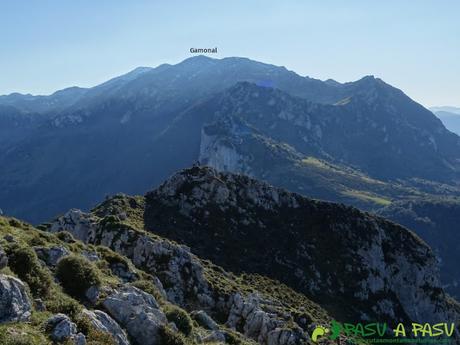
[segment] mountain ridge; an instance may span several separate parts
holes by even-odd
[[[322,301],[327,310],[331,298],[350,313],[341,317],[353,317],[353,306],[359,306],[360,279],[374,280],[375,295],[369,292],[363,300],[393,305],[393,312],[383,309],[381,313],[397,313],[398,308],[402,308],[409,317],[428,318],[431,312],[411,314],[411,301],[404,307],[396,301],[379,301],[379,289],[386,291],[386,296],[403,293],[397,288],[398,272],[404,272],[403,263],[396,258],[399,252],[407,253],[416,247],[418,254],[406,260],[415,264],[424,266],[429,260],[435,266],[437,261],[427,245],[411,232],[393,223],[342,205],[311,200],[241,175],[220,172],[208,167],[194,167],[177,173],[154,191],[146,194],[146,205],[144,215],[146,229],[188,245],[196,253],[232,271],[264,274],[279,280],[311,298]],[[387,273],[370,277],[354,271],[353,267],[372,267],[380,271],[384,265]],[[368,309],[357,312],[367,314],[369,318],[377,317]],[[349,256],[344,252],[357,250],[358,256]],[[398,261],[399,269],[394,271],[391,267]],[[304,277],[316,277],[313,283]],[[377,236],[376,229],[383,232]],[[378,251],[374,246],[383,246]],[[352,257],[358,260],[352,264]],[[368,263],[366,257],[374,261]],[[416,304],[422,305],[420,298]],[[382,263],[376,264],[382,257]],[[333,271],[337,273],[329,275]]]
[[[238,116],[229,91],[240,82],[247,82],[246,87],[260,88],[262,95],[273,89],[279,103],[288,98],[290,104],[317,121],[309,131],[307,122],[289,125],[289,120],[270,115],[277,125],[292,129],[297,136],[293,142],[286,133],[282,138],[266,126],[263,131],[254,120],[251,127],[258,129],[258,149],[268,153],[271,147],[279,147],[277,159],[282,159],[283,152],[293,152],[288,146],[295,148],[294,156],[311,163],[308,157],[326,160],[333,164],[344,165],[371,178],[384,179],[394,177],[435,179],[447,184],[455,170],[455,137],[448,135],[443,139],[437,139],[445,133],[442,124],[420,106],[416,105],[400,91],[371,76],[352,83],[328,85],[318,80],[304,78],[284,68],[243,59],[231,58],[220,60],[196,57],[175,65],[168,65],[132,71],[130,77],[115,78],[107,85],[96,87],[78,99],[65,111],[52,112],[38,116],[27,114],[27,123],[19,127],[9,119],[3,128],[5,141],[1,148],[0,159],[2,166],[0,205],[7,213],[37,222],[45,220],[36,216],[46,214],[39,207],[46,208],[48,218],[73,206],[87,209],[107,194],[122,192],[135,194],[158,184],[173,172],[191,165],[200,158],[201,129],[192,139],[189,132],[205,120],[214,118],[211,108],[224,114],[225,109],[216,109],[217,104],[223,103]],[[381,192],[372,187],[349,189],[350,182],[345,182],[345,187],[336,186],[340,193],[323,191],[327,183],[320,182],[314,197],[331,198],[369,208],[376,201],[388,202],[399,195],[413,195],[397,187],[395,192]],[[301,164],[296,157],[286,172],[307,192],[313,177],[299,178],[295,166]],[[257,103],[255,98],[249,103],[243,98],[249,95],[241,94],[239,101],[248,109],[271,112],[273,107]],[[193,115],[188,124],[176,132],[179,136],[166,138],[188,114]],[[331,179],[328,170],[318,169],[316,164],[314,173],[322,182]],[[330,116],[329,124],[322,125],[323,119],[311,113],[317,111]],[[6,110],[0,113],[0,120],[11,117],[12,111]],[[426,159],[419,159],[415,153],[421,150],[426,151]],[[393,134],[398,137],[396,141],[385,143]],[[386,151],[377,157],[371,152],[378,152],[385,147]],[[370,141],[367,148],[359,143],[364,140]],[[415,188],[412,182],[404,181],[412,188],[419,189],[420,183]],[[408,151],[399,158],[399,150]],[[276,177],[271,182],[287,180]],[[224,102],[221,95],[231,97]],[[205,64],[203,68],[189,66]],[[291,188],[295,183],[282,186]],[[303,138],[312,142],[302,143]],[[300,114],[299,119],[308,117]],[[264,178],[262,172],[257,177]]]

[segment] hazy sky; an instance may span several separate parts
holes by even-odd
[[[176,63],[190,56],[189,47],[218,47],[220,53],[214,57],[242,56],[286,67],[300,74],[322,79],[332,78],[342,82],[358,79],[364,75],[373,74],[398,87],[425,106],[440,105],[460,105],[460,0],[295,0],[274,1],[236,0],[220,1],[74,0],[42,0],[16,1],[0,0],[0,94],[15,92],[45,94],[70,86],[92,86],[139,66],[155,66],[162,63]]]

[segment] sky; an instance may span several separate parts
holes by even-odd
[[[445,105],[460,106],[460,0],[286,0],[282,1],[234,0],[230,1],[208,0],[181,1],[135,0],[30,0],[18,1],[0,0],[0,95],[15,92],[38,94],[48,94],[69,86],[91,87],[140,66],[154,67],[163,63],[176,63],[191,56],[190,48],[218,47],[218,53],[212,57],[240,56],[285,67],[300,74],[320,79],[334,79],[341,82],[357,80],[366,75],[374,75],[401,89],[412,98],[426,106]]]

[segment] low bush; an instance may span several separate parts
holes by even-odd
[[[72,255],[63,258],[59,261],[56,267],[56,276],[60,282],[65,292],[71,296],[77,298],[84,298],[86,290],[93,286],[100,286],[101,282],[100,274],[98,270],[90,261],[83,257]]]
[[[10,268],[20,279],[28,284],[33,296],[42,298],[48,296],[52,281],[51,273],[45,268],[41,266],[37,256],[34,250],[30,248],[15,245],[8,249],[8,264]]]
[[[188,313],[184,310],[179,307],[172,305],[168,305],[163,308],[163,310],[169,322],[173,322],[182,333],[186,336],[190,335],[193,329],[193,322]]]

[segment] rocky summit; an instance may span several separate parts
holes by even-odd
[[[454,310],[442,290],[438,277],[438,268],[436,259],[430,248],[412,232],[386,220],[343,205],[312,200],[269,185],[245,176],[219,172],[209,167],[194,167],[177,174],[146,196],[145,220],[146,228],[155,232],[186,244],[198,255],[208,259],[234,272],[248,272],[262,274],[278,280],[322,304],[330,312],[338,316],[366,319],[421,320],[440,320],[452,317]]]

